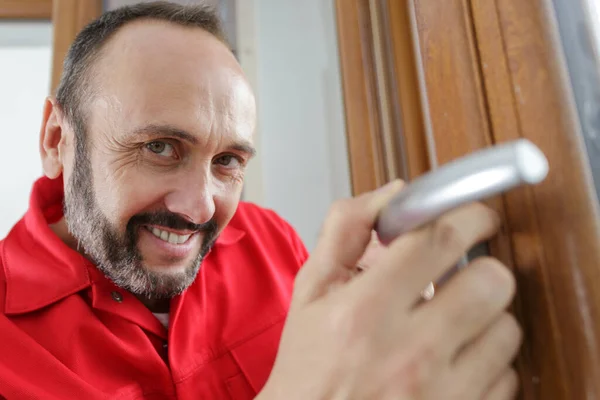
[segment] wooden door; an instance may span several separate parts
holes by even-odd
[[[504,222],[502,232],[489,245],[489,252],[511,267],[517,278],[518,289],[513,311],[524,327],[525,340],[516,365],[522,379],[522,399],[564,400],[600,399],[600,289],[600,228],[599,205],[592,166],[599,164],[590,138],[600,126],[600,95],[593,89],[577,93],[577,79],[582,80],[565,48],[573,50],[572,32],[579,41],[590,26],[565,22],[565,9],[571,13],[582,4],[577,0],[337,0],[337,15],[353,192],[357,194],[374,188],[395,177],[411,179],[436,166],[486,146],[518,138],[527,138],[537,144],[550,160],[550,175],[541,185],[516,190],[487,202],[500,213]],[[597,74],[579,86],[599,88]]]
[[[101,14],[102,10],[102,0],[0,0],[0,20],[51,20],[53,27],[53,50],[51,83],[50,92],[53,93],[58,85],[62,71],[62,64],[69,47],[77,34],[83,27]]]

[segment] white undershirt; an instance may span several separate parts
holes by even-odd
[[[153,314],[161,323],[166,329],[168,329],[169,321],[169,313],[153,313]]]

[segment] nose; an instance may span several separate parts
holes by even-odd
[[[175,213],[188,218],[192,222],[196,224],[201,224],[209,221],[213,216],[215,212],[215,207],[214,196],[215,192],[209,171],[202,171],[188,172],[182,173],[182,177],[173,181],[174,185],[172,190],[166,196],[164,200],[166,208],[171,212]]]

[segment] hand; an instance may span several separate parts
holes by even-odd
[[[375,231],[372,231],[370,241],[366,248],[365,252],[361,257],[357,263],[357,268],[361,271],[368,269],[372,265],[376,265],[383,256],[385,255],[386,247],[381,244]]]
[[[373,265],[377,265],[380,260],[385,254],[387,249],[379,240],[376,232],[372,231],[371,239],[363,255],[356,265],[357,271],[355,272],[359,273],[369,268]],[[421,297],[425,300],[430,300],[434,296],[435,290],[434,282],[430,282],[421,292]]]
[[[381,190],[337,203],[331,210],[324,224],[317,247],[297,277],[292,302],[273,370],[259,399],[411,399],[435,400],[472,399],[499,400],[514,398],[517,386],[516,377],[510,366],[521,341],[520,329],[512,316],[504,311],[514,295],[514,278],[503,265],[491,258],[479,259],[450,279],[430,302],[419,303],[421,290],[452,267],[469,248],[495,234],[499,225],[497,216],[482,204],[473,204],[451,211],[430,225],[405,235],[391,243],[369,269],[357,275],[354,268],[368,246],[377,214],[401,185],[395,183]]]

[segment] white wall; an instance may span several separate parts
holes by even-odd
[[[333,1],[317,0],[237,0],[247,4],[254,3],[254,14],[236,15],[238,22],[251,17],[255,19],[254,58],[256,70],[255,83],[259,104],[260,164],[263,190],[262,205],[274,209],[297,229],[309,250],[313,249],[322,222],[330,205],[335,199],[350,196],[350,182],[343,109]],[[238,35],[239,55],[244,66],[244,54],[240,40],[247,32],[241,31]],[[253,186],[251,179],[246,185]]]
[[[42,175],[41,163],[38,149],[43,103],[50,89],[51,51],[52,31],[50,22],[0,22],[0,133],[3,145],[0,155],[0,168],[2,180],[0,187],[0,237],[5,237],[9,230],[22,216],[27,210],[32,183]]]

